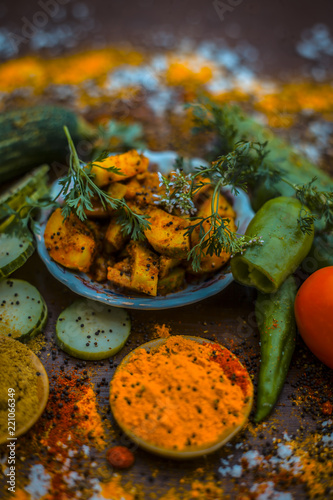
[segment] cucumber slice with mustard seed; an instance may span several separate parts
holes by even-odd
[[[17,269],[23,265],[35,250],[34,240],[29,230],[28,229],[23,232],[23,230],[20,235],[16,233],[0,233],[0,279],[8,276]]]
[[[14,210],[19,210],[26,202],[26,196],[34,196],[35,199],[37,194],[42,193],[47,182],[49,167],[48,165],[42,165],[26,175],[10,186],[9,189],[0,195],[0,204],[6,203],[8,205]]]
[[[127,340],[131,330],[131,322],[130,317],[125,309],[109,306],[98,302],[85,299],[81,299],[76,301],[62,312],[58,318],[56,326],[56,341],[60,348],[70,355],[77,358],[85,360],[99,360],[108,358],[114,355],[123,347]]]
[[[47,319],[47,307],[45,302],[37,288],[25,281],[16,279],[5,279],[0,281],[0,335],[5,335],[20,341],[26,342],[39,333],[45,326]]]
[[[49,167],[47,165],[43,165],[37,168],[15,183],[10,188],[0,195],[0,207],[4,205],[15,211],[20,213],[20,217],[23,217],[27,211],[26,209],[22,211],[22,209],[27,203],[27,197],[34,201],[38,201],[42,197],[47,195],[49,191],[47,184]],[[7,228],[11,225],[14,220],[14,215],[10,215],[0,222],[0,232],[7,232]]]

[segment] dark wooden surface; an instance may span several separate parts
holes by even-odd
[[[330,0],[305,0],[301,2],[285,0],[270,2],[263,0],[241,0],[225,1],[187,0],[162,2],[158,0],[129,0],[125,2],[118,0],[87,0],[83,2],[65,0],[60,3],[65,14],[60,20],[49,16],[45,30],[54,33],[60,25],[71,26],[78,35],[67,48],[82,46],[90,48],[106,43],[131,43],[136,46],[177,48],[179,40],[187,37],[195,41],[208,40],[219,43],[224,42],[233,47],[243,42],[252,44],[260,55],[256,63],[258,69],[265,74],[285,76],[292,73],[298,75],[313,64],[313,60],[305,60],[296,52],[296,45],[301,39],[305,31],[317,24],[323,24],[332,29],[332,5]],[[13,2],[7,0],[0,5],[0,26],[7,28],[16,35],[24,36],[25,19],[31,22],[35,14],[41,10],[38,0],[17,0]],[[18,56],[31,50],[28,40],[18,45]],[[321,60],[321,67],[329,68],[331,62],[329,58]],[[221,15],[222,5],[230,3],[231,8]],[[66,47],[66,43],[60,41],[58,45]],[[51,53],[57,52],[56,48],[49,48]]]
[[[122,473],[124,483],[130,481],[135,485],[140,485],[146,499],[156,493],[158,498],[172,487],[187,487],[183,477],[194,477],[203,481],[215,474],[215,481],[221,480],[224,492],[232,494],[230,498],[238,498],[238,494],[250,487],[258,477],[244,467],[241,479],[223,478],[218,474],[218,469],[221,464],[220,459],[233,454],[230,465],[238,463],[242,454],[247,450],[253,449],[264,455],[274,439],[281,438],[286,431],[289,436],[295,437],[301,425],[306,429],[301,431],[305,439],[325,417],[317,412],[317,408],[305,410],[306,398],[299,381],[305,368],[312,366],[322,374],[322,388],[331,381],[331,370],[322,370],[322,365],[312,357],[299,340],[288,378],[276,408],[264,425],[247,427],[226,447],[208,457],[180,463],[155,457],[135,447],[136,464],[128,471]],[[255,384],[259,366],[259,338],[254,319],[253,309],[256,293],[252,290],[234,283],[230,287],[215,296],[192,305],[170,310],[130,311],[132,319],[132,332],[129,343],[115,358],[115,365],[119,363],[125,355],[138,345],[151,338],[155,324],[167,324],[173,334],[186,334],[216,339],[239,356],[241,360],[248,368]],[[75,295],[51,276],[35,253],[26,265],[15,273],[14,277],[25,279],[37,286],[47,302],[49,309],[49,318],[46,329],[47,349],[39,354],[51,377],[52,369],[63,365],[65,372],[75,366],[77,361],[59,350],[54,360],[47,355],[54,346],[54,336],[55,324],[58,314],[75,299]],[[87,362],[81,371],[88,370],[95,384],[101,381],[102,375],[109,383],[115,368],[110,368],[108,360],[97,363]],[[289,491],[298,499],[308,498],[303,486],[295,480],[294,484],[282,487],[283,491]],[[98,398],[101,411],[107,412],[109,391],[108,386],[102,386]],[[94,451],[93,455],[100,466],[106,466],[105,452]],[[109,444],[129,444],[117,430]],[[271,481],[273,476],[270,471],[261,470],[260,481]],[[300,404],[294,405],[289,397],[295,390],[299,397]],[[87,476],[93,475],[97,472],[88,467],[86,471]],[[36,463],[36,457],[32,457],[24,464]],[[111,414],[107,413],[107,421],[114,425]],[[29,445],[29,433],[25,439],[25,446]],[[29,432],[31,437],[34,429]]]
[[[180,37],[188,36],[196,40],[224,40],[232,46],[243,40],[250,42],[260,52],[259,69],[265,74],[284,76],[292,73],[301,74],[308,63],[295,52],[295,44],[301,38],[303,30],[321,22],[332,26],[331,0],[292,2],[281,0],[277,2],[245,0],[221,22],[211,2],[187,0],[182,2],[132,1],[127,2],[96,0],[87,1],[89,17],[95,23],[80,42],[83,47],[97,46],[106,42],[128,42],[151,47],[153,39],[158,46],[155,35],[160,31],[173,34],[175,47]],[[189,488],[190,478],[197,478],[204,482],[215,473],[215,481],[221,480],[223,490],[233,498],[240,500],[256,481],[277,481],[276,489],[291,493],[296,500],[310,498],[303,484],[297,479],[286,485],[267,469],[257,470],[244,468],[241,480],[218,475],[221,459],[233,455],[229,465],[237,464],[245,451],[251,449],[267,456],[274,440],[283,438],[284,433],[305,441],[328,416],[322,415],[320,403],[331,397],[327,388],[332,386],[332,370],[327,369],[310,354],[299,337],[287,381],[275,409],[264,425],[255,426],[251,423],[226,447],[208,457],[180,463],[155,457],[139,449],[135,449],[136,463],[130,470],[122,473],[124,484],[127,480],[142,487],[144,498],[158,498],[171,488]],[[259,337],[254,318],[255,291],[234,284],[215,296],[196,304],[171,310],[149,311],[130,311],[132,322],[131,342],[115,358],[115,366],[131,350],[151,337],[155,324],[166,324],[173,334],[187,334],[216,339],[240,357],[256,383],[260,361]],[[47,349],[39,355],[51,377],[53,368],[64,366],[64,371],[69,370],[77,364],[76,360],[55,349],[54,332],[57,315],[77,297],[52,277],[36,254],[14,276],[35,284],[46,300],[49,310],[49,318],[45,332],[47,339]],[[29,2],[19,0],[15,2],[3,2],[0,9],[1,19],[0,25],[17,34],[21,33],[23,15],[29,19],[41,8],[36,0]],[[92,379],[97,386],[103,376],[110,382],[115,368],[110,368],[108,361],[87,364],[81,371],[86,369],[93,374]],[[108,411],[109,388],[101,385],[98,400],[101,411]],[[309,399],[308,387],[304,385],[305,373],[310,370],[318,399]],[[25,463],[19,464],[19,475],[23,476],[31,463],[38,463],[38,458],[31,456]],[[105,465],[105,452],[94,451],[93,455],[99,464]],[[117,432],[109,443],[124,444],[124,436]],[[27,451],[34,432],[33,428],[23,440]],[[74,19],[74,3],[68,5],[69,22]],[[96,472],[88,465],[81,472],[92,477]],[[22,55],[29,47],[23,44],[18,55]],[[48,355],[52,348],[57,352],[55,359]],[[111,414],[106,412],[108,421],[114,426]],[[50,19],[49,28],[55,28],[57,23]],[[0,497],[2,497],[4,482],[0,483]],[[318,498],[331,498],[328,493]]]

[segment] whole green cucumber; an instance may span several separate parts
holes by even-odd
[[[270,295],[259,293],[256,301],[255,310],[256,318],[260,334],[261,348],[261,358],[258,383],[258,389],[255,421],[258,422],[262,420],[270,413],[274,406],[283,387],[288,371],[294,350],[296,341],[296,325],[294,315],[294,303],[297,290],[294,278],[291,275],[274,295]]]
[[[68,149],[67,139],[63,127],[67,126],[75,143],[84,139],[89,140],[97,136],[93,127],[71,110],[61,107],[45,105],[32,107],[6,112],[0,114],[0,183],[18,176],[29,170],[33,167],[45,163],[65,160]]]

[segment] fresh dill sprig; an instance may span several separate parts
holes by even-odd
[[[65,220],[73,211],[81,221],[87,220],[86,210],[92,210],[93,207],[91,199],[97,196],[105,210],[108,206],[116,211],[124,232],[131,235],[133,239],[140,239],[144,238],[144,231],[150,228],[149,216],[135,213],[126,203],[124,200],[114,198],[97,186],[94,181],[94,175],[91,170],[96,163],[92,162],[86,165],[80,161],[73,142],[67,127],[64,128],[68,141],[70,152],[69,170],[67,175],[60,180],[61,189],[55,198],[55,201],[61,194],[64,199],[64,205],[62,209],[62,213]],[[105,167],[98,165],[98,167],[122,176],[120,169],[113,166]],[[95,161],[103,161],[107,156],[107,152],[103,152]]]
[[[238,113],[238,107],[230,108],[227,113],[225,108],[218,106],[206,97],[202,97],[199,102],[192,104],[186,104],[185,109],[191,109],[193,116],[193,121],[194,125],[192,132],[195,134],[203,132],[212,132],[217,135],[218,143],[215,148],[221,153],[225,154],[232,151],[234,148],[237,131],[230,119],[230,113]]]
[[[319,191],[317,187],[312,184],[317,180],[315,176],[309,183],[302,185],[293,185],[295,190],[295,194],[302,204],[308,207],[313,213],[308,215],[312,220],[313,223],[315,219],[323,219],[325,224],[325,231],[333,231],[333,193],[332,189],[329,191]]]
[[[258,181],[263,181],[267,188],[273,187],[276,183],[281,181],[292,187],[295,191],[295,195],[301,202],[303,206],[298,221],[303,232],[312,231],[313,222],[317,219],[323,219],[326,231],[333,231],[333,213],[332,209],[333,199],[332,191],[319,191],[317,187],[313,185],[316,179],[312,179],[309,183],[302,185],[297,185],[290,182],[286,177],[287,172],[280,167],[277,162],[270,159],[269,151],[266,143],[257,143],[245,141],[235,143],[235,138],[243,135],[234,127],[240,110],[236,107],[220,106],[208,98],[204,98],[198,103],[188,105],[193,111],[194,117],[195,131],[201,131],[214,132],[218,139],[220,150],[224,155],[217,160],[222,168],[227,167],[228,172],[224,174],[225,179],[229,174],[231,185],[240,187],[255,186]],[[239,148],[239,144],[243,144],[244,148]]]
[[[199,241],[190,251],[188,255],[188,260],[191,260],[193,271],[200,271],[201,259],[207,255],[215,255],[219,256],[223,251],[231,254],[232,256],[237,253],[242,253],[248,248],[257,245],[261,245],[265,242],[259,237],[254,237],[250,238],[245,235],[240,235],[230,230],[229,225],[230,219],[221,217],[217,212],[205,218],[201,217],[195,217],[191,219],[191,225],[186,228],[187,229],[185,234],[190,236],[197,231],[199,236]]]
[[[213,189],[211,208],[211,215],[207,217],[190,217],[191,224],[186,228],[186,235],[190,236],[195,232],[199,235],[199,241],[189,252],[188,259],[192,261],[192,266],[195,271],[199,271],[201,260],[204,255],[220,255],[222,251],[234,254],[244,252],[246,248],[263,243],[260,237],[250,238],[244,235],[239,235],[228,228],[229,219],[221,216],[218,212],[220,192],[223,188],[227,187],[237,196],[239,188],[246,190],[249,181],[265,176],[275,180],[281,176],[277,170],[267,172],[265,161],[267,154],[266,143],[262,143],[239,141],[232,152],[222,155],[208,166],[200,166],[192,173],[185,176],[179,167],[168,179],[160,175],[161,183],[165,188],[165,195],[160,197],[156,202],[163,205],[170,212],[177,208],[181,209],[181,213],[191,215],[194,206],[193,197],[204,185],[211,185]],[[182,160],[179,160],[177,165],[182,167]]]
[[[298,220],[302,232],[312,234],[314,221],[318,218],[324,218],[326,230],[333,230],[333,192],[320,191],[313,185],[315,179],[304,185],[295,185],[283,176],[285,172],[274,165],[269,164],[269,153],[266,143],[239,141],[236,145],[234,150],[220,157],[208,166],[201,166],[193,173],[187,176],[187,182],[191,177],[191,186],[185,195],[191,200],[196,191],[205,184],[209,184],[213,187],[211,216],[207,217],[191,217],[191,224],[187,229],[187,233],[190,237],[195,230],[199,235],[199,242],[190,250],[189,257],[192,261],[193,270],[199,270],[201,260],[204,255],[220,255],[222,249],[232,254],[242,253],[247,247],[263,243],[259,236],[251,239],[232,232],[228,227],[228,219],[221,217],[218,212],[219,200],[221,189],[228,187],[234,195],[238,195],[238,189],[247,190],[248,185],[263,180],[268,184],[281,181],[286,183],[295,190],[295,195],[302,204]],[[173,199],[181,200],[182,192],[181,188],[183,180],[180,173],[176,172],[172,178],[174,190],[172,192]],[[170,209],[174,205],[170,203]]]
[[[155,195],[156,199],[155,203],[162,206],[167,211],[171,213],[176,209],[180,210],[181,214],[194,215],[197,210],[192,199],[192,178],[191,174],[185,175],[183,171],[184,163],[184,159],[180,157],[175,160],[175,170],[167,177],[163,176],[159,171],[158,174],[160,182],[160,187],[164,186],[165,192],[160,195]]]
[[[313,231],[313,224],[317,218],[318,217],[306,210],[304,206],[303,205],[300,211],[299,216],[297,220],[301,230],[304,234],[308,234],[311,235]]]
[[[231,190],[237,196],[239,187],[247,192],[248,184],[255,182],[264,177],[268,181],[274,183],[281,179],[281,171],[268,168],[265,161],[268,154],[267,143],[263,143],[248,141],[239,141],[236,145],[234,150],[224,155],[219,156],[217,160],[207,167],[199,167],[194,175],[194,179],[199,176],[208,177],[214,185],[219,184],[219,188],[229,185]]]

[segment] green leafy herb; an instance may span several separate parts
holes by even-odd
[[[192,109],[194,126],[192,130],[194,134],[205,132],[212,132],[217,136],[218,142],[216,148],[219,152],[225,154],[232,151],[235,145],[235,139],[237,132],[230,118],[231,114],[239,112],[237,107],[230,108],[228,111],[224,108],[215,104],[208,97],[202,97],[200,102],[192,104],[186,104],[185,108]]]
[[[183,158],[177,158],[175,164],[175,170],[167,177],[163,176],[159,171],[158,174],[160,181],[160,186],[164,186],[166,192],[162,195],[156,195],[156,203],[163,206],[170,214],[175,209],[179,209],[182,214],[193,214],[197,211],[192,199],[192,175],[190,174],[185,175],[183,171],[183,165],[184,161]]]
[[[312,225],[315,219],[323,219],[325,223],[325,230],[331,231],[333,227],[333,191],[319,191],[317,187],[313,185],[316,179],[312,179],[308,184],[302,185],[293,184],[285,176],[286,172],[270,159],[267,143],[258,143],[247,141],[241,141],[234,144],[235,137],[240,135],[232,124],[234,122],[233,113],[239,113],[238,107],[220,106],[208,99],[205,99],[189,106],[193,109],[196,130],[214,132],[219,139],[221,150],[226,153],[219,157],[213,166],[208,168],[207,173],[211,178],[213,183],[219,182],[219,177],[223,179],[223,184],[228,180],[234,192],[237,193],[237,186],[246,190],[248,185],[254,186],[258,181],[264,181],[266,186],[270,187],[280,181],[284,182],[295,190],[295,195],[304,205],[299,218],[300,228],[305,232],[312,230]],[[206,168],[202,167],[201,173],[205,174]],[[305,209],[305,206],[309,209],[312,213]]]
[[[191,236],[194,230],[199,233],[199,241],[189,252],[188,259],[192,259],[192,266],[195,271],[199,271],[201,259],[205,255],[220,255],[223,250],[232,254],[244,252],[247,247],[263,243],[260,237],[251,238],[232,232],[228,226],[229,219],[221,217],[218,211],[220,193],[222,188],[229,187],[236,196],[239,188],[246,189],[249,178],[267,176],[267,169],[264,161],[267,155],[266,144],[240,141],[232,152],[223,155],[210,165],[198,167],[194,173],[185,176],[179,168],[168,178],[160,175],[161,183],[166,187],[166,194],[157,201],[167,207],[169,212],[178,207],[183,213],[192,214],[191,210],[194,205],[192,200],[194,195],[204,184],[211,184],[214,188],[212,199],[211,210],[212,214],[208,217],[191,217],[191,225],[187,227],[186,235]],[[275,180],[280,172],[269,170],[269,178]]]
[[[191,236],[193,232],[199,230],[199,242],[189,251],[188,260],[192,260],[192,268],[199,272],[202,258],[206,255],[215,255],[219,256],[223,251],[233,254],[239,253],[243,253],[247,248],[259,244],[261,245],[265,242],[259,237],[255,237],[249,238],[245,235],[240,235],[230,230],[228,226],[230,220],[222,217],[216,211],[210,216],[205,218],[195,217],[190,220],[194,221],[187,228],[186,234]]]
[[[319,191],[317,187],[313,185],[316,180],[316,176],[309,183],[302,185],[293,185],[295,191],[296,197],[314,213],[310,214],[308,212],[308,218],[312,219],[312,224],[316,218],[323,219],[325,224],[325,231],[333,231],[333,191]]]
[[[131,234],[133,239],[142,239],[144,236],[144,231],[150,227],[149,216],[137,214],[131,210],[124,200],[114,198],[97,186],[93,179],[92,167],[96,164],[92,162],[86,165],[81,162],[79,158],[67,127],[64,128],[68,140],[70,151],[70,161],[68,174],[58,182],[62,188],[55,198],[56,200],[61,194],[64,199],[64,205],[62,209],[62,213],[65,219],[73,212],[83,221],[87,219],[86,210],[92,210],[93,207],[91,199],[97,196],[101,202],[104,209],[108,206],[112,209],[117,211],[119,220],[126,234]],[[122,176],[120,169],[113,166],[107,167],[101,167],[99,164],[98,167]],[[103,151],[100,156],[94,161],[103,161],[108,155]]]
[[[290,182],[284,176],[286,172],[270,160],[267,143],[248,141],[242,141],[234,142],[238,131],[231,125],[230,113],[238,111],[223,108],[209,101],[192,105],[195,127],[194,132],[214,132],[219,139],[220,149],[225,152],[208,166],[201,166],[185,177],[180,170],[173,175],[171,187],[169,180],[162,177],[162,182],[166,188],[166,196],[160,200],[171,210],[176,205],[186,213],[192,213],[188,210],[189,202],[195,193],[205,184],[210,183],[214,188],[212,199],[212,213],[208,218],[192,217],[191,224],[187,229],[187,234],[191,236],[194,230],[199,233],[199,242],[190,250],[189,257],[195,270],[200,269],[200,263],[203,255],[219,255],[224,250],[233,254],[242,252],[249,246],[263,243],[260,237],[249,239],[231,231],[228,227],[228,219],[222,218],[218,213],[218,202],[221,189],[227,187],[237,196],[239,188],[247,191],[249,185],[254,185],[260,181],[264,181],[267,188],[281,181],[287,183],[295,190],[295,195],[303,204],[298,221],[302,232],[310,234],[313,230],[313,223],[318,218],[325,219],[325,230],[333,230],[333,192],[319,191],[313,184],[315,179],[304,185],[297,185]],[[187,185],[184,196],[184,190],[185,178]],[[187,187],[191,178],[191,187]]]
[[[246,191],[249,183],[255,182],[261,178],[265,178],[269,182],[274,183],[281,179],[281,171],[274,169],[268,168],[265,160],[269,152],[267,149],[267,143],[263,143],[239,141],[236,145],[234,150],[226,154],[219,157],[207,167],[205,166],[199,167],[193,177],[195,178],[199,176],[205,177],[209,177],[213,185],[217,184],[221,187],[228,185],[234,194],[238,194],[238,187]]]

